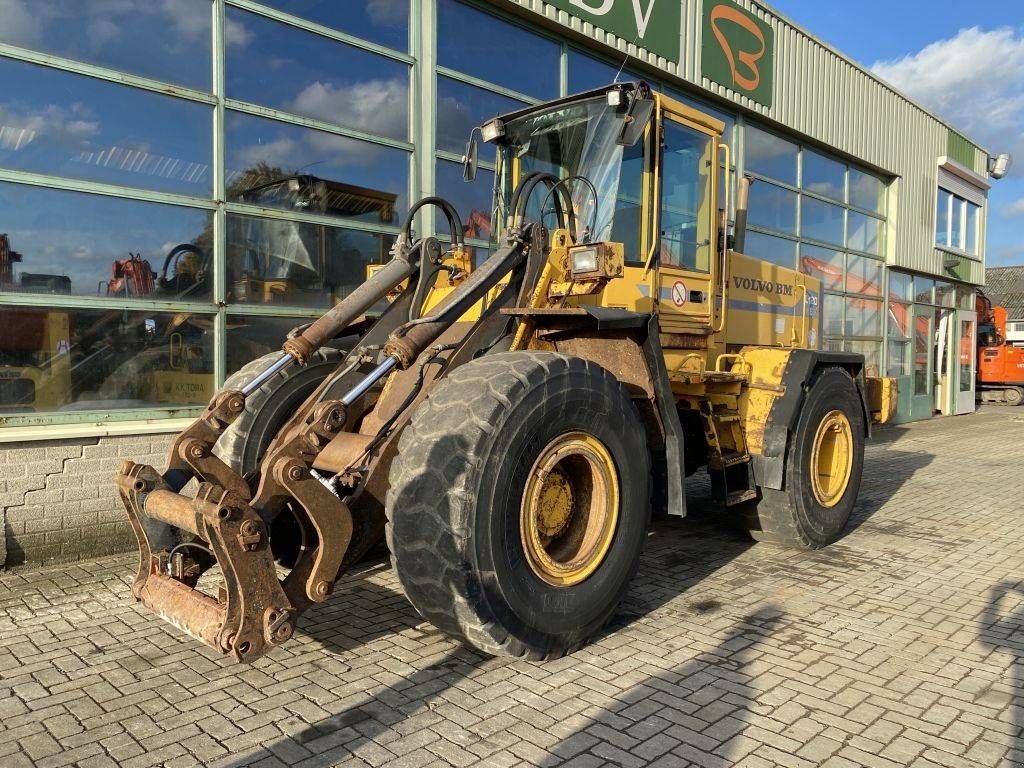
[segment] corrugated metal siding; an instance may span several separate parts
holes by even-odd
[[[765,20],[775,31],[774,105],[769,109],[732,90],[701,77],[702,0],[682,0],[680,63],[671,62],[566,14],[541,0],[504,0],[506,4],[535,13],[662,71],[667,81],[676,78],[732,102],[742,108],[898,178],[894,191],[900,196],[894,209],[896,238],[887,245],[888,262],[905,268],[942,275],[942,262],[934,250],[934,207],[938,158],[947,154],[950,127],[804,32],[750,0],[737,0],[738,4]],[[986,174],[987,154],[975,146],[973,171]]]

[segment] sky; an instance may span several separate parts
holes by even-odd
[[[877,74],[995,154],[1011,152],[1015,162],[1006,178],[993,183],[989,199],[987,260],[990,267],[1024,263],[1024,2],[1011,0],[860,0],[855,4],[832,0],[770,0],[770,4],[784,15]]]

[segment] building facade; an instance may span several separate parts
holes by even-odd
[[[973,363],[960,352],[971,333],[975,286],[983,283],[988,152],[791,22],[751,0],[566,0],[369,0],[363,4],[320,0],[128,0],[118,5],[88,1],[41,9],[16,0],[0,35],[0,264],[0,437],[3,455],[3,563],[65,559],[132,546],[110,479],[123,456],[141,456],[158,465],[171,440],[234,370],[279,346],[287,330],[314,317],[364,279],[366,265],[385,258],[408,202],[431,193],[450,198],[463,214],[470,243],[485,248],[490,235],[493,168],[484,158],[474,183],[462,182],[460,157],[470,129],[495,113],[623,79],[640,79],[724,120],[737,176],[752,177],[747,253],[813,273],[824,281],[823,345],[863,352],[872,371],[899,377],[901,420],[959,412],[973,408]],[[418,231],[433,234],[437,223],[423,219]]]

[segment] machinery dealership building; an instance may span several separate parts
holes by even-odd
[[[364,280],[367,265],[384,260],[409,202],[430,193],[447,197],[461,210],[471,244],[485,246],[491,233],[493,167],[484,156],[474,183],[463,183],[460,159],[470,129],[497,113],[623,79],[640,79],[724,121],[735,174],[752,178],[745,252],[811,273],[823,281],[822,346],[863,353],[872,372],[898,378],[900,421],[969,412],[974,408],[975,289],[984,282],[987,192],[997,160],[962,134],[770,8],[750,0],[371,0],[353,4],[324,0],[128,0],[117,5],[89,1],[44,6],[13,0],[0,34],[0,291],[0,401],[4,538],[0,539],[0,565],[73,558],[135,546],[112,480],[123,456],[161,466],[173,435],[198,413],[227,376],[251,359],[278,348],[288,330],[313,318]],[[437,222],[423,220],[418,231],[433,234]]]

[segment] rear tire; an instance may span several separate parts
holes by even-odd
[[[864,416],[859,395],[853,380],[844,369],[833,367],[818,372],[806,397],[795,431],[791,436],[786,462],[784,490],[759,488],[760,499],[742,510],[744,522],[751,536],[757,540],[800,549],[817,549],[832,543],[840,537],[853,510],[860,487],[863,465],[865,434]],[[849,451],[849,461],[835,461],[836,471],[829,477],[827,455],[830,444],[837,454]]]
[[[456,368],[417,409],[402,436],[389,476],[387,539],[398,580],[417,611],[441,630],[489,654],[537,659],[558,657],[577,649],[606,623],[617,607],[637,567],[650,519],[650,461],[640,415],[616,379],[601,367],[581,359],[547,352],[513,352],[487,356]],[[545,457],[564,455],[549,448],[576,444],[592,447],[610,473],[576,476],[560,463],[545,464]],[[557,498],[561,488],[547,487],[548,479],[565,470],[570,490],[566,504],[535,505],[533,499]],[[530,543],[534,524],[553,525],[544,535],[548,550]],[[555,561],[555,576],[544,559],[549,549]],[[614,502],[603,503],[607,488],[614,488]],[[566,541],[576,554],[564,555]],[[581,459],[573,467],[591,466]],[[579,491],[588,482],[593,492]]]

